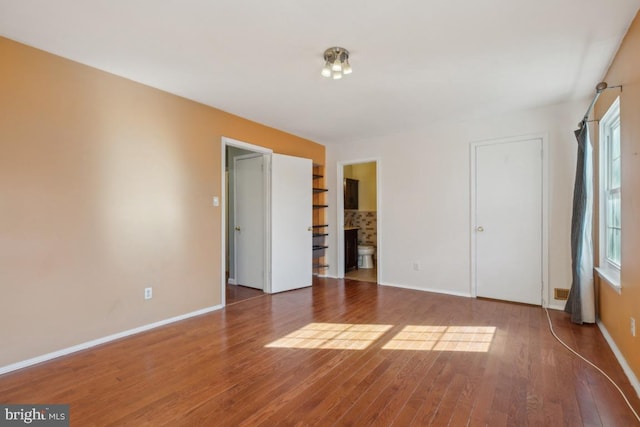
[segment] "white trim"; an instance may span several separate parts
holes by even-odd
[[[376,234],[377,238],[376,247],[376,264],[377,282],[381,282],[383,268],[379,260],[383,258],[384,245],[382,241],[381,222],[382,212],[383,206],[381,192],[381,160],[378,156],[372,158],[368,158],[337,162],[336,208],[337,224],[337,246],[336,250],[337,256],[337,272],[336,276],[341,279],[345,277],[344,256],[344,190],[343,186],[344,174],[344,166],[367,163],[375,163],[376,167]]]
[[[133,335],[193,317],[199,316],[214,311],[222,309],[224,305],[220,304],[202,309],[149,324],[138,327],[97,339],[86,342],[53,352],[4,366],[0,367],[0,375],[54,359],[63,356],[127,337]]]
[[[336,226],[337,234],[336,239],[337,245],[336,250],[337,258],[336,260],[337,270],[336,278],[343,279],[345,275],[344,256],[344,195],[344,169],[345,163],[341,162],[337,162],[336,202]]]
[[[264,283],[263,292],[268,293],[272,293],[272,240],[271,236],[272,230],[272,202],[271,198],[272,166],[272,153],[263,153],[263,192],[265,196],[264,201],[264,212],[263,223],[264,237],[263,241],[265,246],[263,256],[263,281]]]
[[[542,139],[542,199],[541,203],[542,215],[542,278],[542,307],[548,307],[551,303],[550,287],[549,270],[549,193],[549,155],[550,151],[548,142],[549,138],[548,134],[544,133],[539,135]]]
[[[598,155],[599,159],[598,180],[599,186],[598,190],[599,198],[598,208],[599,216],[598,226],[599,242],[599,258],[598,263],[604,271],[611,269],[617,269],[619,277],[620,266],[614,263],[608,258],[607,243],[607,223],[608,219],[607,210],[607,199],[609,179],[610,141],[608,141],[611,126],[617,123],[620,127],[620,97],[618,96],[610,106],[599,122],[598,133]],[[618,277],[617,283],[610,283],[615,288],[620,286],[620,281]],[[606,274],[605,280],[609,280],[610,274]],[[620,192],[619,186],[616,192]]]
[[[548,133],[540,131],[540,133],[496,139],[471,142],[469,154],[470,168],[470,231],[470,296],[477,297],[476,256],[476,234],[474,230],[478,227],[475,223],[476,213],[476,148],[482,146],[531,140],[540,138],[542,147],[542,181],[541,185],[542,195],[541,199],[542,229],[541,243],[542,247],[541,261],[542,265],[541,278],[541,307],[548,307],[551,300],[549,293],[549,223],[549,160]]]
[[[220,278],[221,306],[224,307],[226,298],[226,253],[225,249],[227,234],[226,225],[226,206],[227,202],[226,197],[226,150],[227,146],[231,146],[263,154],[266,158],[274,151],[271,149],[255,145],[223,136],[221,138],[221,188],[222,193],[220,197],[221,219],[221,229],[220,254],[221,258],[220,267],[221,265]],[[266,236],[265,243],[270,249],[270,241],[269,236]],[[267,262],[265,266],[265,275],[270,270],[270,266]],[[269,175],[265,164],[265,175]],[[266,214],[269,216],[268,209],[265,209]],[[269,288],[270,290],[270,283],[268,283]],[[265,182],[265,186],[269,183]]]
[[[596,322],[601,332],[622,368],[628,379],[635,390],[638,397],[640,397],[640,382],[629,365],[610,334],[601,320],[602,319],[597,319]]]
[[[603,281],[619,294],[621,294],[621,288],[620,271],[616,269],[612,268],[605,268],[595,267],[596,272],[601,279]]]
[[[556,302],[550,302],[546,307],[546,308],[555,310],[560,311],[564,311],[564,310],[566,303],[564,304],[560,304]]]
[[[469,147],[469,151],[470,179],[469,183],[470,187],[470,206],[469,217],[470,229],[469,227],[470,239],[469,241],[470,245],[469,251],[470,259],[470,266],[469,277],[470,293],[471,297],[477,297],[477,284],[476,273],[477,269],[476,262],[476,233],[473,231],[477,228],[475,224],[477,199],[476,192],[476,143],[471,143]]]
[[[376,228],[377,241],[376,254],[377,282],[383,281],[384,263],[379,262],[379,260],[384,260],[385,246],[383,242],[384,233],[382,231],[382,227],[384,214],[383,209],[382,180],[383,173],[382,168],[383,163],[380,157],[375,159],[376,165],[376,199],[377,203],[376,210],[377,208],[376,217]]]
[[[246,150],[266,154],[272,154],[273,150],[268,148],[241,141],[226,137],[222,135],[222,142],[224,146],[232,146]]]
[[[410,285],[394,284],[383,283],[379,283],[380,286],[392,287],[413,290],[436,293],[453,296],[470,298],[473,296],[469,293],[452,291],[447,290],[430,288],[418,287]]]

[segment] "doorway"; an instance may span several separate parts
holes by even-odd
[[[265,183],[264,163],[271,150],[234,140],[223,138],[223,160],[224,164],[225,192],[223,199],[224,215],[224,249],[223,253],[224,281],[222,301],[226,305],[263,295],[267,279],[265,273],[267,262],[267,242],[265,242],[267,222],[265,215],[267,210]],[[237,209],[238,203],[246,208]]]
[[[545,305],[546,271],[546,184],[545,139],[541,137],[524,137],[519,138],[472,144],[471,152],[472,178],[472,213],[471,217],[472,253],[472,294],[481,297],[538,305]]]
[[[338,186],[338,276],[348,279],[378,283],[380,268],[381,250],[379,228],[380,216],[379,177],[379,163],[377,159],[338,163],[338,182],[342,184]]]
[[[272,150],[223,137],[222,142],[222,186],[224,190],[222,200],[222,240],[221,255],[222,259],[221,278],[221,302],[227,304],[227,291],[232,286],[245,285],[246,289],[269,293],[273,293],[311,286],[312,212],[312,161],[309,159],[272,153]]]

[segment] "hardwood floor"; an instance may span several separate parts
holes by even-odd
[[[234,304],[238,302],[257,297],[265,295],[262,290],[252,288],[239,285],[231,285],[227,284],[225,289],[226,305]]]
[[[314,287],[246,300],[216,312],[190,319],[0,377],[0,403],[70,403],[71,426],[272,426],[278,425],[482,426],[630,426],[638,424],[611,384],[586,364],[561,347],[548,332],[546,316],[541,308],[413,291],[348,280],[316,279]],[[616,379],[638,411],[640,403],[596,326],[573,326],[562,312],[551,312],[557,333]]]

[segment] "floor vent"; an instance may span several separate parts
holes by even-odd
[[[569,296],[569,289],[555,288],[554,289],[554,299],[559,300],[567,300]]]

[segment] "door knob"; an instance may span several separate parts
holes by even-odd
[[[241,229],[241,227],[239,226],[235,226],[235,230],[238,231],[242,230]]]
[[[479,226],[475,229],[479,232],[483,232],[484,230],[485,229],[481,226]]]

